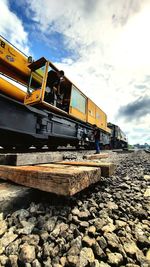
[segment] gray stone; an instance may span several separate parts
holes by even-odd
[[[65,266],[67,258],[64,256],[60,258],[60,262],[63,267]]]
[[[5,248],[6,247],[18,237],[18,235],[11,233],[8,232],[7,234],[6,232],[0,240],[0,254],[2,254]]]
[[[41,233],[40,236],[44,243],[45,242],[46,242],[49,236],[49,233],[46,231],[45,231]]]
[[[43,244],[43,254],[44,258],[48,258],[46,257],[50,256],[50,252],[52,248],[50,247],[48,242],[47,242]]]
[[[4,216],[3,212],[0,212],[0,221],[3,221],[4,220]]]
[[[137,241],[144,246],[150,246],[150,239],[148,239],[148,237],[145,232],[145,230],[149,231],[149,227],[148,226],[144,227],[143,226],[142,224],[139,224],[135,226],[135,236]],[[145,229],[146,228],[148,229]]]
[[[20,244],[22,240],[20,239],[16,239],[16,240],[10,243],[5,249],[5,250],[6,255],[10,256],[8,255],[14,255],[12,254],[17,255],[18,255],[19,245]]]
[[[0,267],[1,265],[6,266],[6,265],[8,262],[8,257],[7,256],[3,254],[4,255],[0,255]]]
[[[120,220],[116,220],[115,223],[118,228],[121,228],[126,226],[128,224],[124,221]]]
[[[119,239],[115,233],[111,233],[107,232],[105,233],[104,234],[105,239],[106,238],[109,245],[114,248],[118,248],[120,242]]]
[[[82,242],[81,241],[81,237],[80,236],[71,241],[71,245],[75,245],[79,247],[80,248],[81,248]]]
[[[75,224],[79,224],[80,223],[80,219],[79,221],[78,216],[72,216],[72,220]]]
[[[96,232],[96,227],[95,226],[91,226],[87,229],[89,236],[94,236]]]
[[[59,246],[57,244],[51,251],[51,257],[54,258],[58,255],[59,251]]]
[[[68,230],[69,226],[65,223],[60,223],[59,225],[60,233],[59,234],[60,236],[65,238],[67,236],[68,232]]]
[[[60,227],[58,223],[50,234],[50,238],[53,240],[59,236],[60,232]]]
[[[32,235],[23,236],[22,238],[22,242],[27,243],[30,245],[36,246],[36,244],[37,246],[40,240],[39,236],[36,234],[30,234]]]
[[[150,187],[146,187],[148,188],[145,190],[144,196],[145,198],[150,197]]]
[[[39,259],[35,259],[32,263],[32,267],[41,267],[41,263],[37,260]]]
[[[51,260],[51,258],[49,257],[44,261],[43,262],[43,266],[46,267],[52,267]]]
[[[99,261],[98,260],[94,260],[94,261],[91,265],[91,267],[99,267],[100,265]]]
[[[25,267],[31,267],[31,264],[27,262],[27,263],[24,264]]]
[[[103,259],[107,256],[106,255],[99,245],[98,242],[95,242],[95,244],[93,244],[92,249],[93,247],[93,251],[96,257],[96,258]]]
[[[80,211],[76,206],[73,210],[72,208],[72,211],[71,211],[73,215],[74,215],[78,216],[80,212]]]
[[[121,183],[119,187],[123,189],[130,189],[130,185],[129,185],[126,183]]]
[[[144,180],[149,181],[150,179],[150,175],[144,175]]]
[[[1,236],[5,233],[7,229],[7,225],[5,221],[6,220],[0,220],[0,236]]]
[[[79,219],[83,220],[88,218],[90,216],[90,212],[87,210],[85,211],[80,211],[78,215]]]
[[[10,263],[12,267],[18,267],[18,256],[16,255],[10,255],[9,258]]]
[[[35,252],[35,247],[31,245],[25,244],[23,245],[22,246],[19,254],[19,258],[21,262],[26,263],[30,263],[34,260],[35,260],[36,255]]]
[[[108,223],[108,224],[102,227],[102,231],[105,232],[113,232],[116,228],[116,226],[112,223]]]
[[[94,262],[95,258],[93,252],[91,248],[86,248],[86,247],[82,249],[80,253],[80,260],[79,265],[80,267],[84,267],[88,265],[87,264]]]
[[[125,265],[127,266],[125,267],[140,267],[140,265],[129,263]]]
[[[71,255],[67,256],[67,259],[68,265],[74,267],[79,266],[79,257],[75,255]]]
[[[57,217],[52,217],[48,219],[44,224],[42,228],[44,228],[42,229],[49,232],[53,231],[54,228],[57,220]]]
[[[110,265],[102,261],[99,262],[99,267],[110,267]]]
[[[95,219],[91,221],[94,226],[96,227],[96,231],[100,231],[105,224],[106,226],[106,222],[107,223],[105,219],[102,219],[98,218],[96,219]]]
[[[150,264],[150,249],[148,249],[148,251],[146,253],[146,259]]]
[[[78,224],[80,224],[80,227],[84,229],[89,227],[89,223],[86,221],[82,221]]]
[[[121,264],[123,261],[123,256],[119,253],[109,253],[107,254],[108,258],[108,261],[109,263],[117,266]]]
[[[82,242],[84,246],[91,247],[95,244],[96,240],[93,238],[88,237],[90,236],[84,236],[82,240]]]
[[[12,215],[12,217],[19,217],[20,222],[21,221],[26,220],[24,219],[30,216],[29,210],[28,212],[26,209],[22,209],[15,211]]]
[[[97,241],[102,249],[105,249],[107,247],[107,243],[106,239],[102,236],[98,236],[97,239]]]
[[[68,256],[75,256],[79,254],[80,253],[80,249],[77,245],[73,244],[75,245],[72,245],[67,253]]]
[[[125,251],[128,255],[132,256],[138,252],[139,250],[135,242],[131,240],[127,242],[122,243],[124,244],[123,245]]]
[[[21,221],[20,224],[21,222],[21,226],[24,228],[18,229],[17,228],[16,233],[19,234],[24,234],[28,235],[31,234],[33,229],[35,225],[29,222],[25,221]]]
[[[108,200],[107,207],[112,210],[117,210],[118,209],[118,205],[113,202],[109,201]]]

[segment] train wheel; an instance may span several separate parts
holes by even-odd
[[[2,145],[3,149],[8,150],[12,150],[13,148],[13,146],[11,145],[3,145],[3,147]]]
[[[78,144],[75,146],[76,150],[80,150],[81,146]]]
[[[42,150],[43,145],[41,144],[37,144],[39,145],[35,145],[36,149],[40,150],[41,148]]]
[[[48,149],[51,151],[56,151],[58,147],[57,145],[48,145]]]
[[[25,145],[16,145],[15,148],[16,150],[21,151],[28,150],[29,149],[31,145],[27,144],[23,144]]]

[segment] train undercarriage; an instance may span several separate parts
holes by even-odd
[[[82,146],[86,148],[94,148],[93,130],[90,126],[75,120],[59,115],[53,113],[45,110],[30,106],[27,106],[19,102],[1,94],[0,95],[0,115],[1,113],[0,122],[0,146],[6,149],[27,149],[32,146],[34,146],[38,149],[42,148],[45,144],[51,150],[55,149],[59,146],[66,146],[69,144],[78,148]]]

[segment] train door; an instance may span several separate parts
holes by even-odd
[[[28,67],[31,69],[31,73],[28,86],[27,93],[26,97],[25,98],[24,103],[28,105],[32,105],[36,104],[41,103],[44,98],[45,92],[45,87],[47,78],[48,66],[48,61],[44,58],[42,58],[33,63]]]
[[[63,112],[69,112],[70,99],[71,95],[71,84],[69,80],[65,77],[64,76],[64,72],[62,71],[58,71],[58,69],[50,62],[45,60],[47,59],[43,58],[42,58],[35,62],[34,62],[29,66],[31,70],[31,73],[28,88],[28,92],[25,98],[24,103],[28,105],[40,104],[41,105],[50,109],[58,110],[58,109],[62,111]]]

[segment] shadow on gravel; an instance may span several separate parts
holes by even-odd
[[[10,201],[10,199],[6,200],[3,204],[3,206],[0,210],[4,212],[4,216],[15,211],[19,209],[28,209],[32,202],[33,203],[38,204],[42,204],[44,208],[49,207],[58,207],[58,209],[64,207],[72,208],[77,205],[77,201],[79,200],[83,202],[92,197],[92,195],[104,190],[105,185],[106,187],[106,182],[107,181],[103,180],[92,185],[78,193],[73,196],[68,197],[62,196],[47,192],[42,191],[35,189],[27,188],[26,187],[24,192],[20,193]],[[10,183],[11,185],[15,185],[14,183]]]

